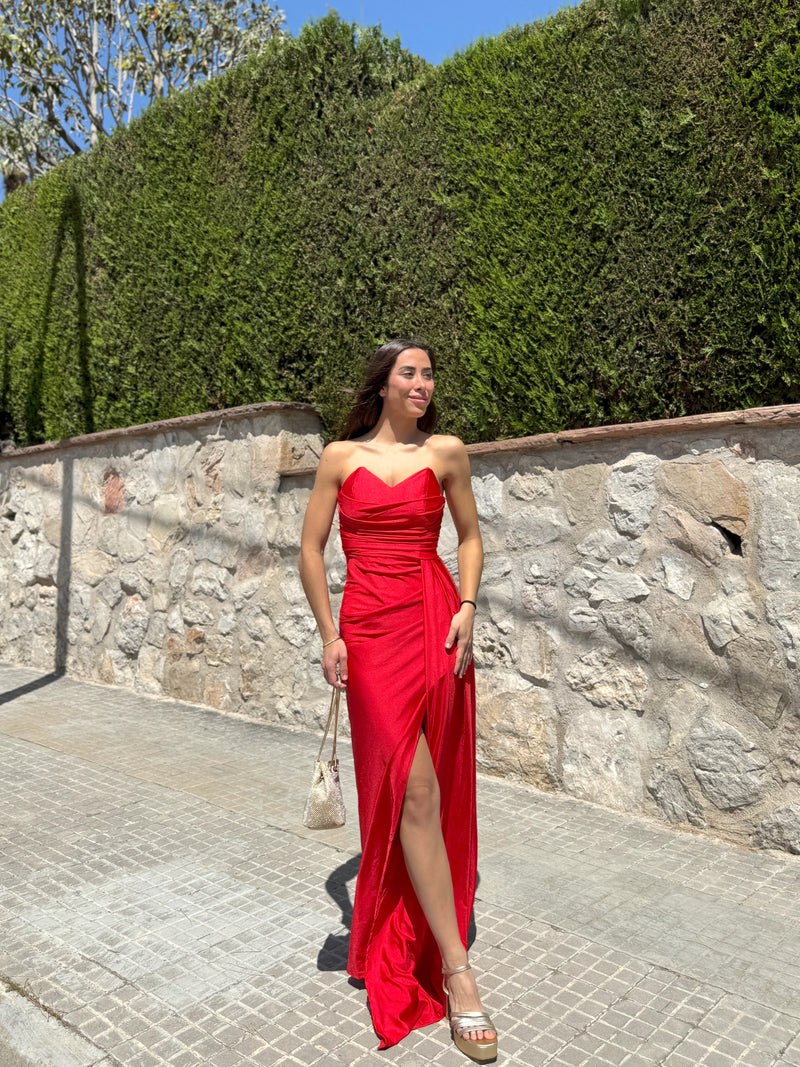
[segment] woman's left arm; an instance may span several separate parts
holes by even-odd
[[[472,659],[473,630],[476,607],[466,601],[476,601],[483,565],[483,548],[474,496],[472,492],[469,459],[464,444],[459,440],[451,437],[452,447],[448,449],[448,471],[444,484],[447,501],[458,536],[458,549],[457,556],[461,607],[453,617],[446,642],[448,652],[455,644],[456,650],[454,671],[457,676],[463,677]]]

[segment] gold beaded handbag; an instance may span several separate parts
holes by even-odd
[[[336,750],[340,696],[340,689],[334,687],[332,692],[330,710],[318,756],[315,762],[310,792],[306,801],[302,824],[311,829],[331,829],[345,825],[346,815],[340,780]],[[322,760],[322,754],[332,721],[333,727],[331,760],[326,761]]]

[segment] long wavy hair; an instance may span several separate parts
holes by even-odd
[[[398,357],[406,350],[413,348],[422,350],[429,358],[432,371],[435,376],[435,361],[431,348],[419,339],[397,338],[384,343],[372,354],[367,363],[364,382],[346,419],[340,440],[357,438],[365,434],[377,424],[383,407],[383,400],[379,393],[385,384]],[[436,421],[435,405],[431,399],[425,412],[417,421],[419,429],[427,433],[432,432]]]

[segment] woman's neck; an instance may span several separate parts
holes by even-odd
[[[427,439],[428,435],[419,429],[416,419],[412,420],[382,414],[375,427],[371,430],[365,443],[373,444],[379,447],[388,449],[398,446],[420,445]]]

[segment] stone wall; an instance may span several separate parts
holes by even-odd
[[[480,767],[603,804],[753,844],[800,852],[800,435],[798,406],[578,431],[471,447],[474,485],[487,552],[476,630]],[[316,415],[304,405],[258,405],[0,455],[0,659],[203,703],[287,725],[316,726],[326,710],[326,689],[319,670],[319,641],[295,569],[300,528],[322,439]],[[327,552],[335,607],[344,583],[344,559],[335,534]],[[455,565],[455,531],[446,523],[439,548],[449,566]]]

